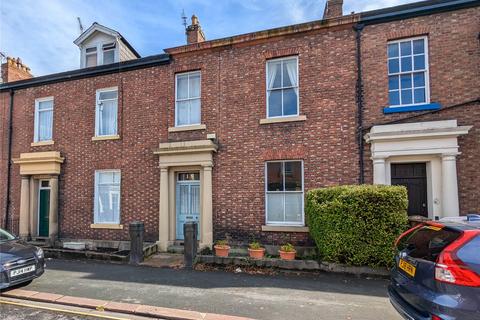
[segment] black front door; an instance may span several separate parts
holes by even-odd
[[[391,185],[402,185],[406,187],[408,192],[408,215],[419,215],[428,217],[427,194],[426,163],[410,163],[406,164],[391,164]]]

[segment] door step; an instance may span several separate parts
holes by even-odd
[[[38,237],[32,237],[32,239],[27,243],[40,247],[48,247],[51,245],[50,242],[50,238],[48,237],[40,237],[36,236]]]
[[[172,253],[183,254],[184,252],[184,248],[183,243],[182,241],[182,245],[177,244],[173,244],[169,246],[168,245],[167,252]]]

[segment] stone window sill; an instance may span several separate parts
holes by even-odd
[[[110,224],[98,223],[96,224],[92,224],[91,223],[90,228],[95,229],[123,229],[123,225],[119,224]]]
[[[174,127],[170,127],[168,128],[168,132],[176,132],[189,131],[200,130],[204,130],[206,129],[206,125],[204,124],[200,124],[198,125],[193,125]]]
[[[43,141],[35,142],[31,143],[32,148],[33,147],[40,146],[53,145],[54,143],[53,139],[48,141]]]
[[[409,106],[391,106],[383,108],[384,114],[407,112],[424,111],[435,110],[439,110],[442,106],[438,103],[427,103],[429,104],[424,104]]]
[[[288,226],[268,225],[264,225],[261,227],[262,231],[271,232],[296,232],[307,233],[309,232],[309,228],[305,226]]]
[[[112,135],[108,136],[98,136],[92,137],[92,141],[96,141],[111,140],[116,140],[120,139],[120,136],[118,135]]]
[[[301,115],[297,116],[293,116],[274,118],[270,118],[260,119],[260,124],[269,124],[278,123],[295,122],[306,121],[307,119],[305,115]]]

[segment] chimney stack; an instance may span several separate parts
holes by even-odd
[[[4,83],[28,79],[33,77],[30,72],[30,68],[24,64],[22,62],[20,58],[7,57],[7,61],[1,65],[1,74],[2,82]]]
[[[327,0],[326,3],[324,12],[323,19],[327,19],[339,17],[343,16],[343,0]]]
[[[187,40],[187,44],[199,43],[205,41],[205,36],[202,30],[197,17],[193,14],[191,20],[191,25],[190,25],[186,28]]]

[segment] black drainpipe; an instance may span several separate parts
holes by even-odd
[[[10,223],[9,225],[10,206],[11,172],[11,163],[12,141],[12,133],[13,127],[12,123],[13,119],[14,94],[14,91],[12,88],[10,91],[10,97],[9,118],[9,122],[7,138],[8,142],[7,157],[7,184],[5,210],[5,215],[4,228],[9,231]]]
[[[357,73],[356,92],[357,114],[357,129],[358,151],[359,163],[358,161],[359,169],[359,176],[358,180],[359,184],[364,184],[364,151],[363,128],[363,110],[364,106],[363,95],[363,86],[361,58],[361,33],[364,27],[364,24],[357,24],[353,27],[356,33],[356,53]]]

